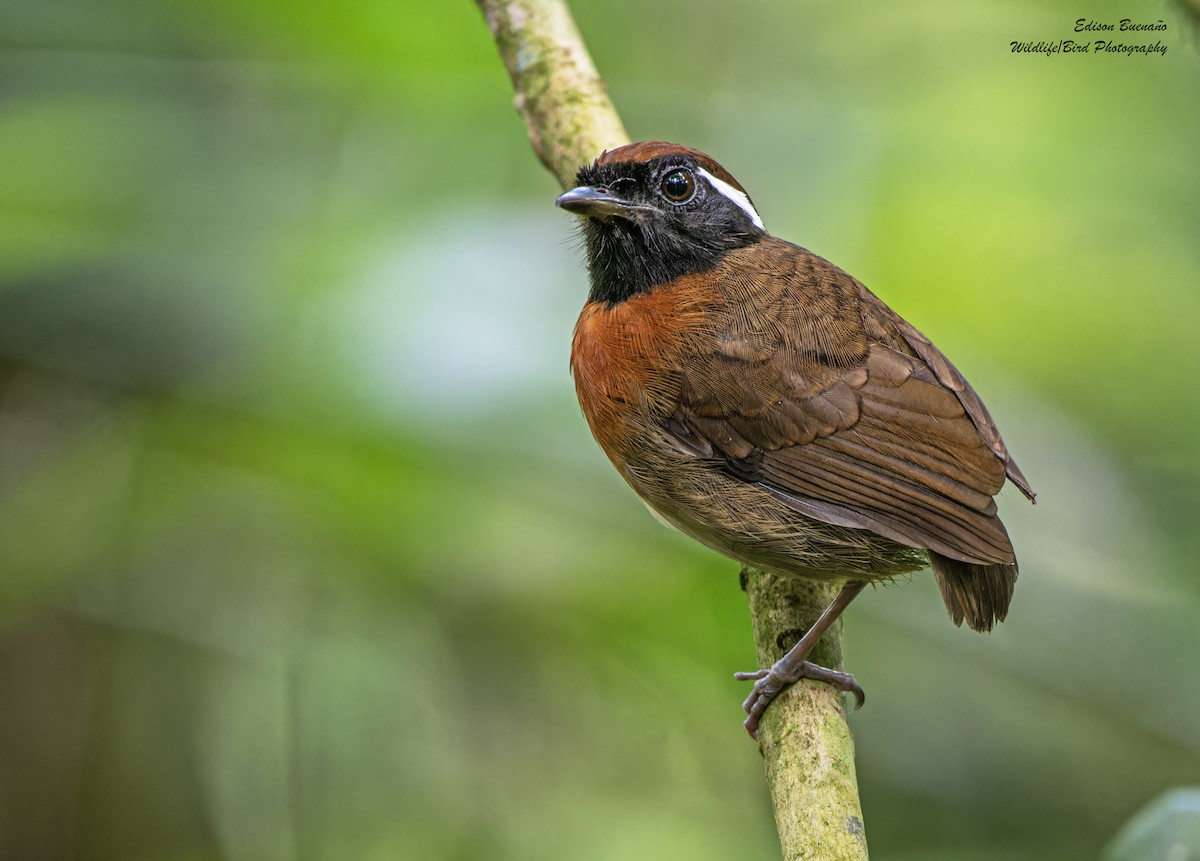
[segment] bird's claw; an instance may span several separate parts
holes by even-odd
[[[776,666],[751,672],[737,672],[734,678],[740,681],[755,681],[752,691],[743,704],[743,710],[749,715],[743,724],[749,734],[756,740],[760,720],[767,708],[786,687],[803,678],[827,682],[842,692],[854,694],[856,701],[854,709],[860,708],[865,703],[865,691],[851,674],[825,668],[808,661],[802,661],[793,669],[784,670]]]

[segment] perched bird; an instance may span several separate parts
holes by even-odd
[[[577,187],[558,197],[557,206],[582,217],[591,290],[574,332],[571,363],[579,401],[592,433],[618,471],[655,515],[701,543],[744,564],[780,574],[844,582],[843,590],[795,647],[774,666],[737,677],[757,681],[745,704],[747,729],[755,736],[760,717],[780,690],[801,678],[823,679],[864,699],[854,676],[813,665],[805,659],[813,645],[864,586],[931,565],[953,622],[984,632],[1006,617],[1017,575],[1016,556],[993,499],[1008,477],[1032,502],[1034,493],[1010,456],[988,411],[964,377],[932,343],[855,279],[818,255],[768,234],[748,194],[733,176],[707,155],[676,143],[640,142],[609,151],[577,172]]]

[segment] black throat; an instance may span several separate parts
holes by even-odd
[[[590,218],[583,224],[591,287],[588,301],[614,305],[685,275],[716,267],[730,250],[748,246],[760,240],[765,234],[761,232],[712,232],[699,242],[670,230],[657,231],[651,223],[614,219],[606,221]]]

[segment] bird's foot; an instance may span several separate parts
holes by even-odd
[[[753,689],[742,706],[748,716],[743,725],[752,738],[756,739],[760,720],[766,709],[786,687],[804,678],[827,682],[843,692],[854,694],[856,700],[855,709],[860,708],[865,701],[865,693],[853,675],[823,667],[808,661],[802,661],[790,667],[781,665],[785,661],[780,661],[770,668],[749,672],[737,672],[734,677],[740,681],[756,681]]]

